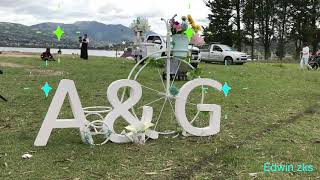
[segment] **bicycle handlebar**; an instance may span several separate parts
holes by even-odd
[[[176,13],[171,19],[174,19],[177,15]]]

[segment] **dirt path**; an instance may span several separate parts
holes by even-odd
[[[227,144],[220,148],[221,150],[216,153],[210,154],[202,158],[192,165],[186,168],[178,169],[173,175],[174,179],[192,179],[192,176],[206,167],[211,163],[212,164],[218,163],[221,161],[225,154],[230,153],[237,150],[243,146],[250,143],[250,142],[259,140],[265,136],[265,134],[269,134],[275,131],[280,128],[293,123],[304,116],[305,115],[310,114],[314,114],[318,112],[320,108],[320,104],[314,104],[303,111],[292,116],[284,120],[280,121],[275,124],[274,124],[267,126],[262,130],[249,135],[244,138],[244,140],[237,143]]]
[[[17,64],[13,63],[5,62],[0,62],[0,66],[4,67],[19,68],[32,68],[32,66],[26,65]]]
[[[0,54],[0,58],[1,56],[6,57],[37,57],[41,58],[40,57],[39,53],[28,53],[24,52],[8,51],[2,51]]]
[[[23,65],[14,63],[4,62],[0,62],[0,67],[4,67],[17,68],[24,68],[24,70],[30,72],[29,76],[58,76],[66,74],[66,73],[62,71],[48,70],[43,70],[37,69],[34,67],[30,65]]]

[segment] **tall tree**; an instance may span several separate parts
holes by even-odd
[[[295,47],[296,51],[295,56],[299,58],[300,54],[303,44],[312,41],[312,27],[310,26],[311,18],[311,14],[310,10],[311,4],[311,0],[297,0],[290,3],[292,3],[292,7],[290,10],[290,15],[292,18],[291,24],[292,22],[291,38],[295,43]]]
[[[279,0],[276,4],[276,6],[277,10],[275,15],[277,20],[275,29],[276,31],[275,33],[277,37],[278,42],[277,47],[277,51],[276,53],[278,57],[282,60],[286,53],[286,49],[285,46],[287,42],[287,40],[289,29],[290,24],[288,23],[291,21],[291,17],[290,17],[288,12],[291,7],[291,0]]]
[[[243,12],[242,21],[244,25],[244,29],[245,37],[249,36],[248,40],[251,47],[251,59],[255,58],[254,57],[255,41],[256,28],[255,30],[256,20],[256,15],[255,17],[256,9],[256,0],[246,0],[244,4],[244,8]]]
[[[276,11],[275,4],[276,0],[261,0],[257,1],[257,7],[256,14],[259,31],[260,38],[264,47],[264,59],[266,60],[270,58],[271,56],[271,42],[274,34],[274,30],[276,21],[276,19],[274,15]]]
[[[313,40],[311,41],[313,52],[316,52],[317,48],[318,50],[318,45],[319,41],[320,41],[318,36],[319,32],[319,28],[317,26],[318,21],[319,23],[320,9],[320,0],[311,0],[311,20],[312,34]]]
[[[211,11],[211,15],[210,13],[208,19],[210,20],[209,27],[205,28],[204,33],[206,42],[218,42],[232,46],[234,42],[234,37],[232,25],[231,21],[232,17],[232,4],[231,0],[207,0],[209,1],[205,1],[207,7],[209,7]]]
[[[235,36],[236,40],[236,46],[239,52],[240,51],[242,50],[242,39],[243,39],[242,35],[241,24],[242,18],[242,14],[243,4],[244,4],[243,0],[233,0],[232,2],[235,9],[236,15],[234,16],[236,28],[236,32]]]

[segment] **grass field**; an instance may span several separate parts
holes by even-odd
[[[208,96],[212,96],[212,102],[222,106],[221,132],[213,137],[185,137],[162,136],[157,140],[150,140],[143,146],[109,143],[103,146],[90,146],[82,143],[78,131],[74,129],[62,130],[54,130],[46,147],[34,147],[33,143],[45,116],[55,91],[61,79],[69,79],[74,80],[83,106],[106,105],[106,90],[109,84],[115,80],[127,78],[129,72],[134,65],[132,61],[109,58],[92,58],[88,61],[74,60],[67,56],[62,58],[61,63],[51,63],[46,67],[44,63],[31,57],[27,58],[0,57],[0,67],[5,71],[4,75],[0,75],[0,94],[8,98],[8,102],[0,101],[0,179],[255,179],[320,179],[320,71],[311,72],[298,70],[298,64],[286,64],[248,63],[242,66],[226,66],[211,64],[201,64],[202,72],[201,76],[214,79],[222,83],[227,82],[232,88],[228,98],[209,88]],[[282,172],[264,173],[264,162],[276,163],[309,164],[314,167],[314,172]],[[166,120],[159,123],[159,129],[177,129],[177,124],[169,113],[165,113]],[[152,78],[152,71],[146,68],[143,83],[161,86],[160,82]],[[54,88],[47,99],[41,89],[46,81]],[[71,116],[69,104],[65,103],[61,117],[67,117]],[[24,160],[20,157],[26,153],[30,153],[34,156],[28,160]],[[146,100],[151,99],[152,95],[144,91]],[[161,105],[156,104],[152,107],[157,111]],[[249,173],[258,173],[253,175]]]

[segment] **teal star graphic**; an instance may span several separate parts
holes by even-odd
[[[189,27],[184,33],[185,33],[189,40],[190,41],[194,33],[194,30],[193,29]]]
[[[229,86],[225,81],[225,83],[222,88],[221,90],[223,91],[225,96],[227,96],[230,90],[231,90],[231,86],[230,88]]]
[[[41,88],[44,92],[47,98],[49,94],[49,93],[52,89],[52,87],[50,87],[50,86],[47,81],[44,86]]]
[[[56,35],[58,39],[59,42],[61,38],[61,37],[64,33],[64,31],[60,28],[62,27],[58,26],[54,33]]]

